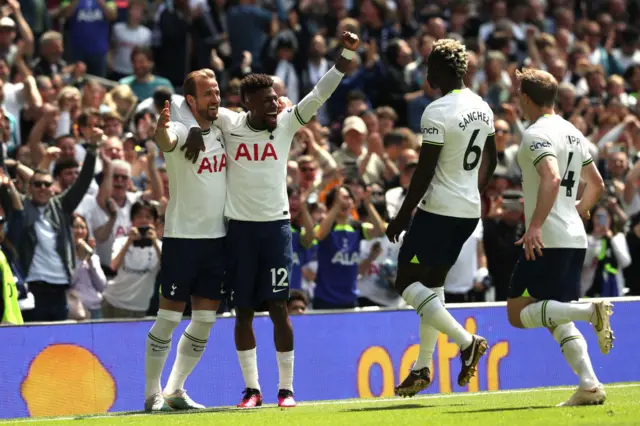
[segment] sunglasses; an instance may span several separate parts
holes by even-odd
[[[128,180],[129,178],[129,176],[127,175],[118,174],[114,174],[113,177],[114,180]]]
[[[304,173],[309,172],[314,172],[318,169],[314,168],[300,168],[300,171]]]
[[[41,188],[49,188],[52,186],[52,182],[44,181],[35,181],[33,182],[32,183],[33,187],[40,189]]]

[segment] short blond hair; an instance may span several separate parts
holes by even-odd
[[[434,42],[431,52],[427,61],[435,66],[433,71],[442,72],[449,72],[453,73],[460,78],[464,76],[467,71],[468,59],[466,49],[464,45],[458,41],[453,39],[441,39]]]
[[[552,107],[556,100],[558,89],[558,83],[554,77],[549,73],[541,70],[528,68],[521,71],[516,70],[516,77],[520,83],[520,92],[526,95],[537,105],[541,107]]]

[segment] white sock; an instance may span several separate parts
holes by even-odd
[[[173,395],[176,391],[184,389],[184,385],[187,378],[200,360],[207,344],[211,329],[216,320],[216,312],[204,310],[196,310],[192,311],[191,320],[179,341],[178,345],[176,358],[167,383],[164,393],[167,395]]]
[[[279,384],[278,389],[280,390],[284,389],[293,392],[293,383],[294,361],[294,350],[287,352],[276,352],[277,361],[279,373]]]
[[[560,324],[565,324],[574,321],[581,321],[590,322],[594,312],[594,305],[591,303],[565,303],[552,300],[546,300],[527,305],[520,313],[520,319],[525,328],[550,327],[554,327]]]
[[[260,386],[258,380],[257,354],[256,349],[258,348],[254,348],[249,350],[243,351],[237,351],[238,358],[245,383],[246,387],[248,388],[260,390]]]
[[[581,389],[592,389],[600,384],[596,376],[588,353],[587,343],[582,335],[573,322],[560,325],[556,327],[553,333],[554,338],[560,345],[562,353],[576,375],[578,375]]]
[[[421,318],[419,331],[420,337],[420,344],[418,357],[412,369],[416,371],[430,366],[437,341],[439,333],[437,329]],[[442,304],[445,304],[444,286],[430,289],[435,293]]]
[[[447,310],[434,292],[420,283],[416,282],[408,286],[404,291],[402,296],[407,303],[415,308],[417,312],[421,317],[421,322],[423,321],[431,325],[451,338],[463,350],[470,346],[473,340],[472,335],[465,330],[463,326],[456,321]]]
[[[171,345],[171,339],[173,331],[178,325],[182,317],[182,313],[178,312],[160,309],[158,312],[156,320],[149,332],[146,341],[145,364],[145,376],[146,380],[145,391],[145,398],[161,392],[161,386],[160,381],[162,373]]]

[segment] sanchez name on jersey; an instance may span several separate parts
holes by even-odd
[[[189,129],[181,122],[172,121],[168,131],[177,137],[177,143],[173,150],[164,154],[169,181],[170,197],[167,207],[164,233],[165,237],[196,239],[217,238],[224,237],[226,233],[224,222],[224,208],[226,200],[226,180],[227,158],[225,151],[223,135],[219,128],[212,126],[209,131],[203,132],[205,151],[200,154],[198,161],[195,165],[184,158],[184,153],[179,149],[186,141]]]
[[[535,166],[545,157],[551,156],[556,157],[561,178],[560,189],[552,209],[542,227],[542,240],[546,248],[587,248],[587,237],[583,222],[576,208],[576,199],[582,167],[587,165],[593,161],[585,138],[572,124],[557,115],[545,115],[529,126],[523,135],[517,158],[518,163],[522,172],[526,225],[528,229],[536,205],[540,181],[540,177]]]
[[[494,134],[494,123],[493,113],[488,104],[467,88],[460,90],[455,90],[428,105],[422,116],[421,127],[423,143],[442,146],[434,177],[426,193],[419,204],[420,208],[428,212],[446,216],[464,218],[479,218],[481,214],[481,202],[478,187],[478,174],[482,156],[482,151],[487,137]]]

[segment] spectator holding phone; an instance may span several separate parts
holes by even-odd
[[[583,295],[590,297],[612,297],[623,296],[623,281],[622,270],[631,264],[632,260],[624,233],[618,231],[620,224],[615,215],[615,211],[611,208],[607,208],[607,204],[600,204],[591,213],[591,218],[587,225],[588,245],[582,272],[581,283]]]
[[[162,244],[157,235],[155,228],[159,218],[159,214],[155,205],[145,200],[141,200],[134,203],[131,208],[131,220],[132,226],[127,236],[117,237],[113,245],[113,253],[111,268],[118,273],[113,280],[108,283],[103,295],[104,297],[102,308],[104,318],[141,318],[145,316],[153,293],[156,277],[160,267],[160,261],[162,250]]]
[[[76,260],[76,268],[72,280],[72,288],[77,294],[85,309],[89,315],[90,319],[102,319],[101,305],[102,299],[102,293],[106,285],[106,277],[100,265],[100,258],[94,251],[95,241],[88,238],[88,228],[85,218],[77,214],[73,219],[72,228],[72,232],[75,246]]]

